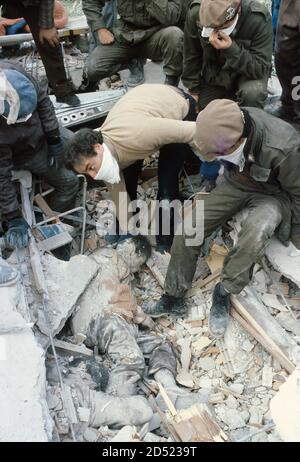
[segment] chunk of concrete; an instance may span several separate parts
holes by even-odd
[[[1,310],[1,326],[25,325],[23,329],[0,336],[0,442],[46,442],[51,440],[53,422],[49,414],[46,400],[46,376],[44,352],[37,342],[31,329],[27,327],[24,319],[16,310],[16,305],[20,298],[21,286],[0,288]]]
[[[292,281],[300,288],[300,251],[296,249],[292,243],[290,243],[289,247],[285,247],[278,239],[272,238],[269,244],[266,249],[265,253],[268,259],[275,269],[283,275]]]
[[[49,299],[46,304],[47,311],[52,330],[53,335],[58,334],[72,313],[80,297],[96,274],[98,270],[98,266],[96,262],[86,256],[81,255],[73,257],[70,261],[66,262],[55,258],[49,255],[45,255],[45,275],[49,295]],[[47,335],[48,331],[46,323],[41,311],[38,322],[38,326],[43,333]]]

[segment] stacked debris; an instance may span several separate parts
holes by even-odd
[[[235,242],[245,214],[236,217],[229,225],[205,242],[192,288],[187,295],[189,313],[186,319],[160,318],[155,323],[144,314],[142,307],[160,298],[170,256],[153,250],[149,259],[149,246],[144,242],[126,241],[115,249],[103,238],[113,219],[106,188],[98,187],[88,190],[86,205],[88,227],[84,242],[84,255],[74,255],[69,262],[59,260],[47,252],[41,257],[43,278],[47,291],[46,296],[29,254],[25,251],[12,254],[8,261],[22,271],[17,299],[13,301],[12,314],[17,309],[24,319],[22,337],[29,334],[35,348],[46,360],[47,394],[44,367],[39,359],[39,391],[35,397],[47,430],[42,436],[35,430],[35,435],[15,434],[20,440],[43,439],[103,442],[108,441],[278,441],[299,438],[294,425],[282,425],[286,418],[286,393],[290,394],[290,413],[296,412],[299,399],[295,368],[299,361],[300,255],[293,247],[285,248],[274,238],[266,249],[265,256],[255,267],[251,285],[239,296],[232,297],[232,318],[223,340],[210,337],[207,323],[212,289],[220,277],[224,259]],[[157,196],[157,178],[153,177],[139,185],[139,197],[148,200]],[[182,188],[197,194],[198,180],[197,176],[182,179]],[[27,410],[18,408],[18,401],[15,410],[19,418],[28,418]],[[79,232],[72,251],[77,254],[81,238]],[[7,377],[6,362],[2,362],[2,377]],[[14,372],[11,376],[13,383],[19,383]],[[12,438],[5,430],[1,439]],[[14,345],[10,343],[10,354],[14,354]],[[34,324],[35,341],[30,330]],[[1,399],[10,401],[4,392]],[[11,339],[21,335],[19,329]],[[7,331],[3,331],[2,338],[6,339]]]

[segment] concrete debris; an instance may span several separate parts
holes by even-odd
[[[22,289],[1,289],[1,317],[5,320],[4,331],[0,331],[0,441],[71,441],[71,423],[77,440],[89,442],[139,442],[158,443],[180,441],[202,441],[213,437],[213,441],[248,440],[260,442],[299,439],[299,398],[295,380],[296,370],[290,377],[278,357],[235,318],[231,318],[224,340],[211,339],[208,328],[208,318],[213,287],[220,277],[220,270],[231,243],[230,238],[221,233],[211,242],[208,259],[199,258],[194,284],[187,295],[188,315],[184,321],[166,317],[153,321],[142,312],[142,307],[160,298],[170,256],[153,251],[148,261],[149,250],[130,238],[114,249],[101,238],[107,231],[100,226],[112,220],[107,191],[102,187],[88,191],[87,207],[90,220],[97,219],[97,230],[87,231],[84,256],[73,256],[68,263],[45,254],[43,261],[49,296],[46,306],[54,336],[64,387],[62,393],[52,349],[47,350],[47,384],[44,352],[37,343],[38,333],[48,334],[39,296],[32,287],[29,271]],[[300,322],[295,319],[300,302],[296,287],[300,287],[300,254],[291,246],[286,248],[273,238],[265,251],[267,258],[255,265],[251,284],[238,298],[250,314],[245,323],[259,323],[260,335],[265,336],[278,346],[292,366],[297,364],[300,340]],[[141,198],[156,198],[158,184],[156,178],[143,183],[138,191]],[[231,238],[234,243],[241,228],[240,221],[248,212],[244,211],[232,220]],[[36,319],[27,319],[26,299],[33,315],[36,309]],[[4,333],[12,325],[22,326],[18,332]],[[9,360],[2,362],[3,340]],[[291,315],[281,294],[288,300],[295,316]],[[16,266],[17,262],[15,255],[10,261]],[[36,339],[31,329],[35,323]],[[271,426],[273,418],[278,432]]]
[[[90,282],[97,273],[98,269],[96,262],[85,256],[75,256],[68,262],[57,259],[49,255],[45,255],[45,274],[49,296],[46,307],[53,335],[58,334],[73,311],[80,297],[84,292]],[[44,334],[48,335],[48,327],[41,312],[38,323],[38,327]]]
[[[294,247],[292,243],[287,247],[283,246],[276,238],[273,238],[270,243],[267,247],[265,253],[268,259],[275,269],[280,273],[287,278],[292,281],[300,288],[300,252]]]
[[[52,423],[46,401],[46,391],[45,356],[30,327],[18,331],[0,335],[0,442],[46,442],[52,440]],[[10,325],[18,325],[25,324],[25,320],[16,310],[22,288],[19,284],[12,287],[0,287],[1,311],[1,322]]]

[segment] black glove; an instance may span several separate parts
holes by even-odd
[[[5,235],[5,239],[8,246],[12,248],[16,248],[20,249],[27,246],[29,241],[29,235],[28,230],[29,232],[30,227],[26,221],[23,217],[11,219],[8,223],[8,229]]]
[[[62,141],[58,138],[59,139],[55,139],[55,143],[50,141],[48,141],[48,163],[49,167],[54,167],[57,169],[61,168],[63,165],[63,159],[64,145]]]

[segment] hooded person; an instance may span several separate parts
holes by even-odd
[[[45,90],[19,66],[3,61],[0,66],[0,204],[1,219],[6,229],[6,241],[9,247],[23,248],[28,244],[29,234],[29,226],[22,215],[15,188],[12,182],[12,170],[28,170],[46,181],[56,189],[49,197],[49,205],[56,211],[64,211],[73,207],[78,188],[78,180],[74,173],[68,171],[62,167],[62,154],[64,147],[64,139],[73,135],[67,129],[60,129],[58,123],[52,103]]]
[[[240,106],[247,106],[263,108],[267,98],[267,83],[271,73],[272,63],[272,19],[270,13],[262,3],[255,0],[194,0],[191,5],[186,20],[184,44],[184,59],[182,81],[185,86],[197,101],[200,112],[214,99],[228,98],[238,102]],[[207,192],[215,187],[220,165],[217,161],[213,163],[203,163],[201,167],[201,173],[203,180],[203,187]]]
[[[202,220],[193,223],[197,232],[203,226],[203,233],[197,244],[190,244],[185,234],[175,237],[171,251],[171,257],[165,282],[165,292],[157,304],[143,308],[145,312],[153,317],[169,314],[183,316],[187,313],[183,294],[191,287],[202,245],[204,239],[242,210],[247,209],[248,213],[242,224],[237,242],[225,260],[220,282],[215,286],[209,318],[209,325],[212,335],[219,337],[224,335],[229,318],[230,306],[230,294],[239,294],[250,281],[254,264],[261,259],[268,241],[274,234],[286,245],[289,240],[300,250],[300,182],[299,178],[300,158],[299,135],[292,126],[272,116],[257,108],[240,108],[237,103],[229,100],[214,100],[198,115],[194,141],[195,149],[202,158],[208,161],[218,160],[223,164],[225,181],[217,186],[211,193],[204,198],[204,215]],[[195,210],[201,203],[196,201],[194,205]]]

